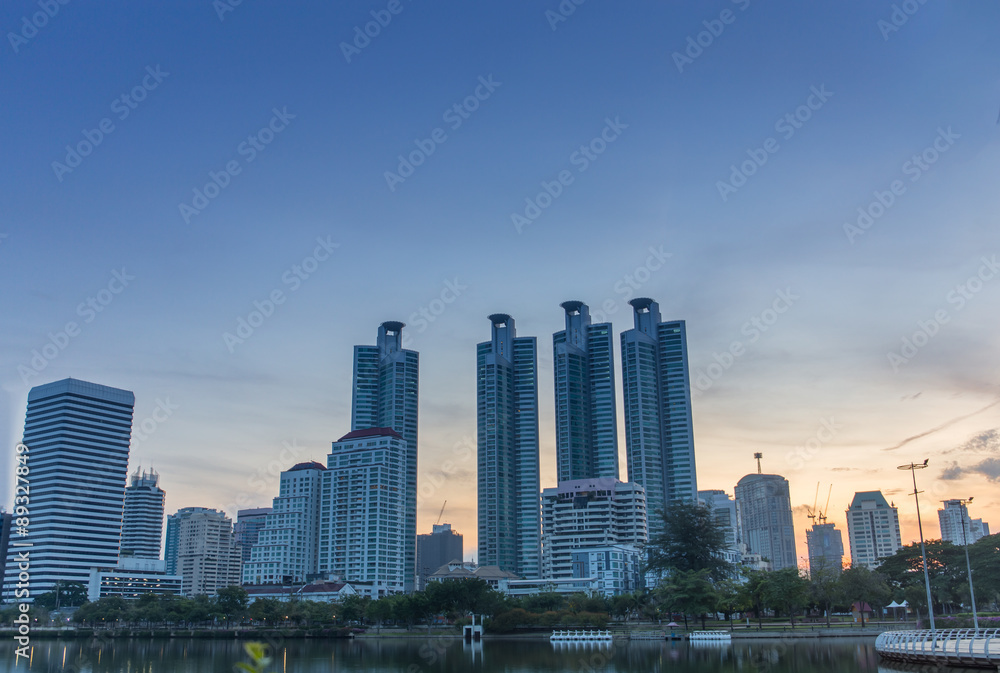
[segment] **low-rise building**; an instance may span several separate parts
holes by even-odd
[[[307,600],[319,602],[338,603],[350,596],[359,595],[358,591],[350,584],[342,582],[324,581],[318,581],[305,584],[281,585],[272,584],[254,585],[247,585],[243,587],[248,593],[250,602],[263,599],[274,599],[282,601]]]
[[[88,584],[88,600],[95,601],[108,596],[119,596],[126,599],[136,599],[145,594],[165,595],[170,594],[180,594],[182,590],[182,579],[181,575],[167,574],[164,560],[127,557],[122,557],[116,566],[104,568],[95,567],[90,569],[90,576]]]

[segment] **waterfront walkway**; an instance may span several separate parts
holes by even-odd
[[[878,636],[875,647],[880,656],[887,659],[912,663],[1000,669],[1000,629],[951,629],[953,630],[892,631],[883,633]]]

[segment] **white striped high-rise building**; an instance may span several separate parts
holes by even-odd
[[[122,528],[121,555],[147,559],[159,559],[163,532],[165,494],[158,484],[160,475],[152,470],[145,472],[137,470],[131,476],[129,485],[125,488]]]
[[[659,513],[672,500],[698,501],[686,329],[684,320],[662,322],[658,304],[647,297],[629,301],[634,311],[634,328],[621,333],[621,347],[625,432],[629,480],[645,487],[652,537],[663,526]]]
[[[941,539],[960,546],[973,543],[990,534],[989,524],[980,519],[971,519],[966,503],[959,499],[944,500],[944,508],[938,510],[938,515],[941,534]]]
[[[134,404],[133,392],[74,379],[66,379],[34,387],[29,391],[23,437],[27,451],[17,455],[25,474],[16,476],[13,495],[30,502],[27,526],[20,525],[15,515],[5,575],[4,598],[12,599],[19,575],[17,554],[27,549],[12,546],[18,543],[30,543],[30,578],[27,583],[31,597],[53,589],[57,582],[89,582],[90,568],[97,566],[115,566],[118,562],[122,530],[123,506]]]
[[[492,340],[477,345],[478,545],[480,565],[495,566],[526,579],[539,579],[541,547],[537,362],[537,342],[535,337],[516,337],[514,318],[505,314],[489,315],[492,326]]]
[[[380,428],[390,428],[401,436],[404,442],[403,453],[405,480],[401,487],[402,505],[395,514],[400,517],[402,526],[397,535],[405,555],[403,578],[405,592],[413,591],[416,586],[416,514],[417,502],[419,353],[402,347],[402,331],[405,326],[402,322],[388,321],[379,326],[376,346],[360,345],[354,347],[354,378],[352,413],[352,431]]]
[[[581,301],[567,301],[560,305],[565,310],[565,329],[553,334],[553,363],[555,391],[557,482],[598,477],[619,478],[617,423],[614,374],[613,335],[611,323],[592,324],[588,306]]]

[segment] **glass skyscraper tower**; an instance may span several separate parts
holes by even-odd
[[[352,431],[376,428],[390,428],[401,435],[406,442],[405,459],[405,484],[402,539],[405,555],[404,591],[414,591],[416,579],[417,426],[418,402],[419,353],[402,347],[402,330],[405,325],[401,322],[383,322],[378,331],[376,346],[359,345],[354,347],[354,375],[352,418]]]
[[[516,337],[514,318],[505,314],[489,315],[492,326],[492,340],[477,345],[478,544],[480,565],[494,565],[528,579],[540,578],[540,505],[537,364],[537,343],[535,337]]]
[[[12,599],[18,580],[17,552],[28,551],[30,555],[29,596],[34,597],[55,587],[56,583],[77,582],[88,583],[91,567],[113,567],[118,563],[134,400],[133,392],[74,379],[66,379],[32,388],[28,396],[23,442],[27,446],[28,488],[22,483],[15,484],[17,494],[30,496],[28,536],[20,536],[16,523],[10,543],[30,543],[31,548],[10,548],[4,585],[6,599]]]
[[[553,334],[553,364],[555,383],[557,478],[559,483],[571,480],[601,477],[619,478],[612,327],[610,323],[592,324],[587,304],[577,301],[568,301],[560,305],[565,311],[566,329]]]
[[[621,347],[626,446],[629,480],[645,486],[651,538],[662,525],[658,512],[670,501],[680,499],[697,502],[697,490],[685,321],[661,321],[658,303],[646,298],[636,298],[629,302],[634,311],[634,328],[621,333]]]

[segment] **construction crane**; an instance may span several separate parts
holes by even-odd
[[[447,504],[447,500],[445,500],[440,511],[439,516],[437,520],[435,525],[440,524],[446,504]]]
[[[819,512],[818,519],[819,523],[822,524],[826,523],[829,503],[832,492],[832,482],[828,491],[828,497],[825,505],[823,509]]]
[[[814,498],[814,504],[811,509],[807,508],[809,513],[806,516],[812,520],[815,525],[817,516],[816,512],[816,508],[818,500],[818,496],[820,485],[818,481],[816,491]]]

